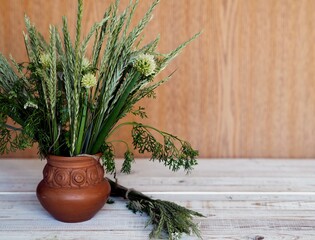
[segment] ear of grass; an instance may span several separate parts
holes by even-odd
[[[77,17],[76,29],[75,46],[75,52],[77,56],[79,52],[80,39],[81,35],[82,22],[83,10],[83,0],[78,0]]]
[[[47,84],[50,102],[51,119],[52,123],[52,130],[53,142],[54,154],[58,155],[59,154],[58,150],[59,148],[58,135],[58,126],[56,113],[57,93],[57,81],[58,83],[57,74],[57,60],[56,49],[57,51],[56,44],[56,35],[57,35],[55,27],[51,26],[50,29],[50,41],[49,54],[51,59],[50,64],[49,78],[49,82],[45,83]]]
[[[92,64],[93,68],[96,68],[98,65],[99,58],[101,50],[107,31],[108,23],[111,21],[105,21],[102,26],[100,30],[100,32],[98,38],[97,37],[93,47],[92,58]],[[110,14],[111,16],[112,9],[112,5],[110,5],[110,6],[104,14],[103,19],[109,19]]]
[[[41,51],[40,48],[39,40],[38,40],[36,31],[35,27],[31,24],[29,17],[28,18],[25,14],[25,18],[24,18],[27,31],[27,38],[28,42],[27,49],[29,54],[27,55],[29,56],[31,61],[38,64],[39,62],[39,55]]]
[[[71,146],[70,147],[70,155],[72,156],[75,150],[77,125],[77,117],[76,113],[78,112],[77,108],[78,103],[76,95],[77,91],[74,78],[75,66],[75,52],[71,42],[70,35],[68,27],[67,19],[63,16],[63,27],[62,27],[64,46],[64,50],[65,54],[61,57],[63,68],[64,80],[67,104],[69,115],[69,124],[70,130],[69,128]]]

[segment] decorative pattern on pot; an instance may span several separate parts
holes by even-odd
[[[43,171],[44,180],[46,184],[50,187],[77,188],[86,187],[90,185],[97,184],[102,180],[103,174],[103,170],[101,167],[93,166],[85,168],[78,168],[70,169],[68,168],[66,169],[54,167],[48,164],[47,164]]]

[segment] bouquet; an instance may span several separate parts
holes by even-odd
[[[131,21],[138,3],[131,1],[124,11],[118,12],[119,1],[114,2],[105,12],[102,20],[94,24],[86,36],[81,36],[83,5],[82,0],[78,0],[76,31],[74,39],[70,37],[67,19],[64,16],[61,29],[56,26],[50,26],[50,35],[48,41],[40,34],[27,16],[25,16],[26,33],[24,33],[24,40],[28,58],[27,62],[17,63],[11,55],[9,61],[0,53],[0,154],[19,149],[25,149],[38,142],[39,155],[43,158],[49,155],[66,156],[93,155],[102,152],[102,162],[105,170],[110,173],[116,172],[113,142],[108,139],[116,130],[125,126],[132,126],[132,148],[125,140],[118,140],[126,145],[125,159],[121,171],[129,174],[134,160],[133,149],[141,153],[148,153],[152,155],[151,160],[158,160],[174,172],[182,168],[189,172],[197,163],[196,159],[198,152],[187,142],[173,135],[141,122],[124,122],[117,124],[125,116],[130,113],[143,118],[147,117],[144,107],[133,107],[143,97],[155,98],[154,90],[170,79],[172,74],[162,80],[154,81],[155,77],[176,57],[187,44],[197,37],[199,33],[167,54],[158,53],[157,49],[159,38],[143,45],[141,34],[152,17],[152,12],[160,0],[154,0],[142,19],[132,28]],[[151,216],[151,223],[156,226],[150,235],[155,238],[165,232],[170,236],[175,233],[189,232],[192,228],[196,234],[198,229],[191,220],[191,215],[200,215],[184,208],[178,209],[179,213],[190,221],[180,223],[181,228],[177,227],[176,222],[172,222],[172,209],[165,208],[162,214],[166,214],[161,224],[161,216]],[[134,211],[150,212],[154,207],[142,206],[147,197],[132,201],[129,205]],[[15,125],[8,124],[9,117],[14,121]],[[92,43],[91,52],[87,51],[89,43]]]

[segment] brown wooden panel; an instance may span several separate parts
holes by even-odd
[[[164,52],[170,50],[199,30],[203,29],[203,35],[186,49],[181,56],[174,61],[164,75],[178,69],[172,80],[157,91],[157,100],[142,100],[141,105],[146,107],[150,118],[146,122],[185,138],[200,150],[200,157],[315,157],[315,63],[315,1],[310,0],[163,0],[157,10],[145,37],[148,41],[159,32],[161,36],[160,50]],[[28,14],[39,29],[47,35],[49,23],[60,24],[62,15],[70,16],[70,26],[75,22],[76,1],[52,0],[2,0],[0,11],[0,51],[7,55],[11,52],[20,62],[26,59],[22,36],[24,12]],[[94,21],[100,19],[109,1],[104,0],[92,1],[85,0],[85,29],[91,26]],[[136,15],[137,20],[141,17],[144,9],[148,7],[150,1],[140,1],[140,7]],[[129,139],[129,128],[115,135]],[[119,157],[123,155],[124,145],[118,145],[116,149]],[[26,152],[32,155],[36,150]],[[23,152],[14,156],[22,156]],[[129,1],[121,1],[125,4]]]

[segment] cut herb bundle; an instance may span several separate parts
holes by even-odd
[[[193,216],[204,217],[203,215],[197,212],[187,209],[172,202],[160,200],[161,199],[153,199],[148,196],[143,194],[139,192],[134,189],[129,189],[107,178],[111,186],[112,191],[111,196],[119,196],[124,198],[128,200],[127,207],[135,213],[144,213],[148,215],[149,219],[146,225],[152,224],[153,228],[150,234],[150,238],[160,238],[166,235],[169,239],[173,240],[178,239],[184,234],[190,235],[194,234],[200,238],[201,238],[200,232],[197,224],[193,222]]]

